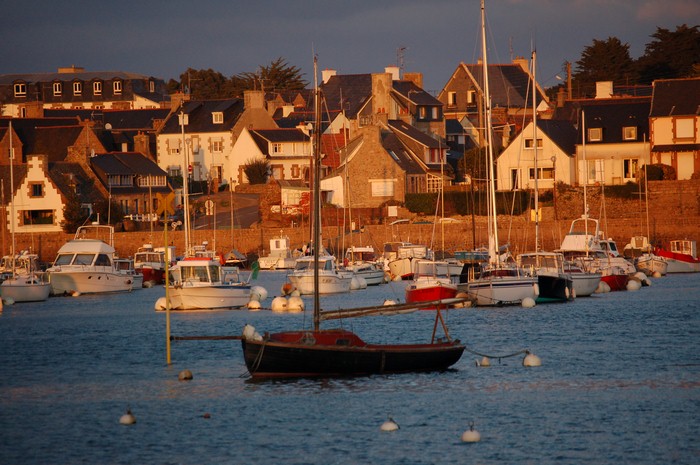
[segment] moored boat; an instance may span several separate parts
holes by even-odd
[[[134,269],[143,276],[143,281],[144,285],[164,284],[165,256],[165,250],[161,248],[155,250],[151,244],[144,244],[144,246],[140,247],[134,255]]]
[[[405,299],[407,303],[411,303],[432,301],[455,298],[458,291],[457,285],[451,282],[450,278],[442,277],[438,276],[436,262],[428,260],[418,260],[416,263],[414,277],[405,288]]]
[[[295,269],[288,274],[288,279],[294,288],[298,290],[300,294],[313,294],[315,289],[314,282],[314,278],[315,264],[318,263],[318,272],[319,276],[318,291],[321,294],[332,294],[348,292],[350,291],[353,276],[353,272],[339,270],[336,265],[334,257],[329,255],[322,255],[316,260],[314,256],[305,256],[297,259]]]
[[[668,249],[658,247],[654,249],[656,255],[663,257],[668,263],[667,273],[683,273],[700,272],[700,260],[698,257],[696,241],[684,239],[684,240],[672,240]]]

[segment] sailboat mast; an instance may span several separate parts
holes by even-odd
[[[582,142],[582,149],[583,167],[585,175],[584,178],[584,185],[583,189],[584,199],[584,215],[583,213],[585,232],[587,238],[588,236],[588,216],[587,195],[588,173],[588,169],[586,157],[586,135],[585,116],[585,112],[583,109],[581,112]],[[588,255],[588,241],[586,241],[586,255]]]
[[[539,199],[538,180],[539,176],[538,169],[538,152],[537,129],[537,113],[536,94],[537,90],[536,83],[536,51],[533,49],[531,62],[532,68],[532,85],[533,131],[533,142],[534,164],[534,185],[535,197],[534,201],[535,217],[535,252],[539,252],[540,236],[539,213]]]
[[[318,332],[320,325],[320,305],[319,282],[319,258],[321,246],[320,241],[320,180],[321,170],[320,161],[321,123],[320,92],[318,87],[317,74],[317,57],[314,55],[314,65],[315,115],[313,146],[313,222],[313,241],[314,263],[314,274],[313,278],[314,288],[314,308],[313,318],[314,330]]]
[[[190,251],[190,240],[189,233],[190,229],[189,206],[189,189],[188,185],[189,169],[188,153],[186,144],[185,133],[185,117],[184,108],[181,106],[180,115],[181,133],[182,143],[182,147],[184,155],[183,185],[184,205],[184,215],[185,249],[185,256],[189,255]]]
[[[16,254],[15,231],[15,220],[16,222],[15,213],[14,190],[13,166],[14,156],[13,137],[12,120],[9,123],[9,127],[10,145],[9,143],[10,151],[9,157],[10,159],[10,182],[11,186],[10,199],[10,207],[11,219],[10,223],[11,227],[11,253],[12,277],[15,278],[15,258]]]
[[[484,101],[485,111],[487,154],[489,185],[489,194],[490,198],[489,205],[490,214],[489,225],[489,257],[492,265],[497,265],[499,262],[496,202],[494,172],[493,139],[492,132],[491,109],[488,70],[486,38],[485,13],[485,0],[481,0],[482,63],[484,92]]]

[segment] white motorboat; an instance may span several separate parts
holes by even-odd
[[[5,302],[33,302],[46,300],[49,296],[51,288],[50,283],[45,280],[46,274],[39,271],[38,260],[38,256],[24,251],[14,259],[14,265],[10,259],[10,273],[0,286],[0,294]]]
[[[386,242],[384,246],[383,260],[385,264],[385,270],[389,271],[392,279],[401,279],[405,280],[412,279],[415,270],[413,263],[415,259],[433,259],[432,251],[425,245],[408,243],[409,242]]]
[[[132,289],[141,289],[144,284],[144,275],[141,273],[135,270],[134,264],[134,260],[125,258],[115,258],[114,263],[116,269],[124,275],[132,279]]]
[[[667,275],[668,264],[667,260],[663,257],[654,254],[653,248],[649,242],[647,236],[638,235],[632,237],[630,241],[623,249],[623,256],[634,263],[637,269],[643,272],[649,276],[653,276],[655,272],[662,276]]]
[[[168,290],[168,295],[171,310],[199,310],[232,309],[244,307],[250,300],[250,291],[251,287],[248,282],[244,282],[239,279],[237,268],[224,269],[218,259],[205,257],[189,257],[177,262],[170,270],[171,277]],[[165,306],[157,306],[155,310],[165,310]]]
[[[296,259],[290,246],[290,239],[286,236],[279,236],[274,238],[270,239],[269,243],[270,247],[270,251],[269,255],[260,257],[258,259],[259,268],[263,270],[274,270],[293,269],[296,263]]]
[[[368,286],[381,284],[386,281],[385,276],[386,273],[382,264],[380,263],[372,246],[351,246],[346,251],[344,259],[344,270],[352,271],[355,276],[362,277]]]
[[[331,294],[349,292],[351,287],[353,272],[339,270],[336,265],[334,257],[329,255],[318,256],[319,294]],[[312,256],[305,256],[297,259],[295,269],[288,274],[288,279],[292,286],[298,290],[300,294],[314,294],[314,262],[315,258]]]
[[[667,273],[685,273],[700,272],[700,258],[698,257],[696,240],[677,240],[671,241],[669,249],[659,248],[654,249],[656,254],[666,259],[668,263]]]
[[[106,225],[93,224],[79,227],[74,238],[61,247],[53,264],[47,271],[51,285],[51,291],[52,295],[127,292],[132,290],[133,279],[117,270],[114,265],[115,251],[113,244],[113,238],[114,230],[112,226]],[[104,240],[97,237],[104,237]]]
[[[598,289],[602,276],[602,272],[595,272],[587,270],[582,264],[578,264],[570,261],[565,261],[563,266],[566,273],[571,277],[573,285],[573,290],[576,297],[580,297],[591,296]]]

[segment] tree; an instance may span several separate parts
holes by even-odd
[[[244,166],[243,169],[250,184],[266,184],[270,171],[270,165],[268,160],[260,159],[249,159]]]
[[[275,60],[271,62],[269,66],[260,66],[257,72],[243,72],[231,77],[231,87],[234,92],[242,95],[244,90],[261,90],[268,91],[299,90],[304,89],[308,83],[302,78],[303,74],[298,67],[289,65],[281,56]]]
[[[83,225],[88,218],[89,215],[81,208],[81,203],[79,197],[75,191],[69,188],[65,194],[66,201],[64,205],[63,212],[64,219],[61,223],[61,226],[64,232],[69,233],[75,232],[79,226]]]
[[[211,69],[203,70],[196,70],[189,68],[180,76],[181,88],[185,93],[189,93],[193,99],[200,100],[227,98],[232,97],[229,83],[226,77],[221,73]]]
[[[669,79],[690,77],[698,74],[694,67],[700,65],[700,31],[699,26],[689,27],[684,24],[677,27],[675,31],[660,28],[651,36],[654,40],[647,44],[643,55],[637,62],[641,83],[650,84],[656,79]]]
[[[585,47],[580,59],[576,63],[576,70],[572,73],[574,88],[578,89],[581,96],[593,96],[595,92],[595,84],[599,81],[611,81],[622,84],[630,84],[638,82],[635,70],[635,63],[629,55],[629,44],[623,44],[617,37],[609,37],[606,41],[594,39],[592,45]]]

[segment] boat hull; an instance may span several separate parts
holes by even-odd
[[[457,286],[438,282],[433,284],[422,285],[419,283],[411,283],[406,287],[405,294],[406,302],[410,303],[434,301],[454,298],[457,293]]]
[[[128,292],[132,290],[133,281],[131,277],[126,277],[120,273],[94,270],[74,271],[64,269],[60,271],[53,271],[49,272],[49,279],[51,286],[51,295],[62,295],[78,293],[83,294],[110,293],[121,292]]]
[[[602,273],[590,273],[582,272],[580,273],[571,273],[571,276],[573,284],[573,289],[576,297],[591,296],[597,290],[602,277]]]
[[[575,295],[573,288],[573,280],[569,277],[564,275],[558,276],[545,275],[541,274],[537,276],[538,280],[539,293],[536,299],[536,303],[553,302],[565,302],[573,299]]]
[[[160,284],[164,284],[164,269],[160,269],[144,266],[140,268],[136,268],[136,272],[142,274],[143,278],[143,283]]]
[[[347,276],[343,275],[319,275],[319,294],[332,294],[349,292],[351,287],[352,279],[352,273],[347,273]],[[292,285],[298,290],[300,294],[313,294],[314,290],[314,280],[313,273],[302,275],[289,275],[288,279]]]
[[[13,279],[11,278],[4,281],[0,287],[0,294],[3,300],[8,301],[11,299],[15,302],[34,302],[47,300],[50,294],[51,288],[50,283],[41,281],[34,277],[18,276]]]
[[[446,370],[460,359],[465,347],[457,341],[428,344],[402,345],[367,345],[351,332],[340,330],[322,331],[294,332],[273,334],[268,339],[258,340],[242,340],[245,363],[252,377],[257,379],[264,378],[323,377],[332,376],[360,376],[378,374]]]
[[[605,282],[609,287],[611,291],[623,291],[627,289],[627,284],[629,280],[629,275],[625,274],[608,274],[602,276],[601,281]]]
[[[231,284],[192,286],[187,284],[180,286],[172,286],[169,290],[170,310],[207,310],[233,308],[241,308],[248,304],[250,300],[250,285],[244,284]]]
[[[258,260],[259,269],[264,270],[275,270],[294,269],[296,262],[296,258],[288,257],[276,257],[268,256],[266,257],[260,257]]]
[[[536,299],[539,293],[536,278],[527,277],[499,276],[494,276],[484,279],[477,279],[466,284],[466,289],[469,296],[475,299],[478,306],[487,306],[518,305],[526,298]]]
[[[636,260],[636,268],[640,271],[644,272],[646,275],[651,276],[655,273],[658,273],[662,276],[666,275],[668,271],[668,261],[660,257],[649,254],[640,255]]]

